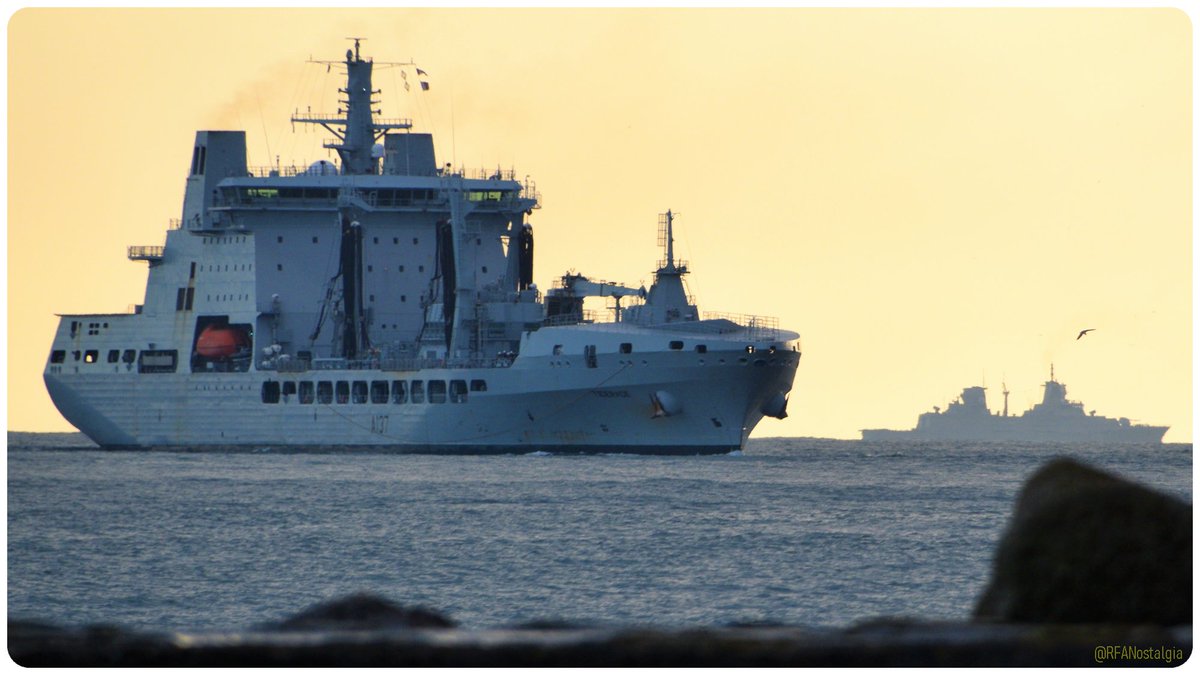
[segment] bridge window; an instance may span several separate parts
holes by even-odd
[[[624,354],[628,354],[632,352],[632,343],[621,343],[619,347],[620,353]]]
[[[64,363],[66,354],[65,350],[53,350],[50,359],[50,363]]]
[[[439,403],[446,403],[446,394],[447,392],[445,380],[430,380],[428,384],[429,403]]]
[[[262,384],[261,393],[261,398],[262,402],[271,404],[278,403],[280,398],[280,383],[276,381],[267,381]]]
[[[98,350],[86,350],[84,357],[84,363],[93,363],[97,361],[98,357]]]
[[[669,342],[669,349],[674,350],[683,350],[683,342],[676,340]]]
[[[393,380],[391,392],[393,404],[404,404],[407,399],[407,390],[405,382],[401,380]]]
[[[368,386],[366,381],[354,381],[352,385],[352,402],[356,404],[366,403],[368,398]]]
[[[470,381],[470,390],[476,392],[483,392],[487,391],[487,384],[485,380],[480,379],[476,379]]]
[[[424,403],[425,399],[424,394],[424,385],[422,380],[414,380],[411,384],[411,401],[415,404]]]
[[[349,402],[349,382],[345,381],[337,381],[335,387],[335,401],[339,404],[345,404]]]
[[[333,397],[333,386],[331,381],[321,381],[317,383],[317,399],[320,404],[328,404],[332,403]]]
[[[707,346],[704,344],[697,344],[695,347],[695,351],[702,354],[707,352]]]
[[[113,349],[108,351],[107,356],[107,363],[118,363],[120,355],[120,350]]]
[[[372,403],[387,403],[389,398],[389,387],[387,381],[372,381],[370,387],[370,397]]]
[[[314,400],[314,384],[310,381],[303,381],[299,383],[299,404],[312,404]]]
[[[291,381],[287,382],[284,382],[282,386],[282,395],[286,397],[295,395],[297,390],[296,383]]]
[[[136,350],[132,349],[125,349],[122,355],[122,362],[129,364],[133,363],[136,359]]]
[[[462,403],[467,401],[467,384],[465,380],[450,380],[449,399],[451,403]]]

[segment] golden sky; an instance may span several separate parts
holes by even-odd
[[[305,60],[342,58],[351,35],[367,36],[362,52],[378,61],[414,61],[430,74],[430,92],[405,92],[395,69],[377,72],[385,116],[413,117],[417,130],[434,132],[439,162],[512,169],[537,181],[544,207],[531,216],[537,239],[535,279],[543,289],[568,269],[630,285],[649,284],[655,262],[657,213],[677,212],[677,253],[691,263],[689,282],[701,310],[774,316],[802,336],[803,352],[786,421],[764,420],[754,435],[858,438],[860,428],[912,428],[918,413],[948,403],[965,386],[986,384],[993,411],[1002,407],[1001,383],[1008,384],[1010,413],[1038,402],[1052,362],[1070,397],[1102,415],[1171,426],[1166,441],[1192,440],[1192,29],[1188,15],[1173,9],[582,9],[158,10],[24,9],[8,24],[8,429],[68,431],[40,381],[59,313],[120,312],[143,299],[146,265],[125,259],[126,245],[161,245],[169,219],[178,218],[195,129],[245,129],[253,166],[324,159],[323,134],[287,123],[294,108],[333,112],[338,75]]]

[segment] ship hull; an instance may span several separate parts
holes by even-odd
[[[242,447],[284,449],[342,448],[403,453],[452,454],[554,452],[673,454],[727,453],[741,448],[772,397],[790,390],[799,354],[761,361],[761,365],[681,354],[650,354],[635,362],[612,359],[595,367],[552,365],[544,360],[520,360],[508,368],[438,369],[407,371],[361,370],[211,374],[172,373],[155,375],[46,373],[45,380],[52,399],[66,419],[103,447],[225,449]],[[297,395],[282,395],[276,403],[263,402],[264,383],[277,383],[283,391],[297,391],[301,383],[375,383],[410,382],[481,382],[487,390],[465,393],[462,401],[422,402],[301,403]],[[675,409],[667,414],[655,400],[666,395]]]
[[[1139,425],[1123,426],[1117,420],[1105,419],[1092,424],[1065,426],[1043,426],[1011,424],[992,428],[961,428],[894,430],[878,429],[861,431],[864,441],[949,441],[1059,443],[1124,444],[1160,444],[1168,427]]]

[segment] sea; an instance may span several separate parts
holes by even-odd
[[[1024,479],[1052,457],[1068,456],[1191,501],[1193,464],[1191,444],[1136,446],[869,442],[803,438],[753,438],[744,450],[727,455],[679,457],[535,454],[455,457],[344,452],[302,453],[263,447],[243,452],[101,451],[76,435],[10,434],[7,456],[7,616],[73,626],[104,624],[142,630],[230,632],[285,619],[317,603],[360,592],[437,610],[469,629],[509,627],[533,621],[674,627],[748,624],[841,627],[879,618],[967,620],[988,579],[992,556]]]

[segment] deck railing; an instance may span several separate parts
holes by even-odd
[[[334,371],[351,371],[374,370],[397,372],[407,372],[430,369],[503,368],[511,366],[512,358],[497,357],[490,359],[444,359],[408,358],[335,359],[331,358],[307,360],[293,359],[262,361],[257,365],[260,370],[274,370],[280,372]]]
[[[712,320],[723,319],[733,322],[756,338],[771,339],[777,336],[779,332],[779,322],[777,317],[742,314],[711,312],[704,312],[702,317],[706,320]]]

